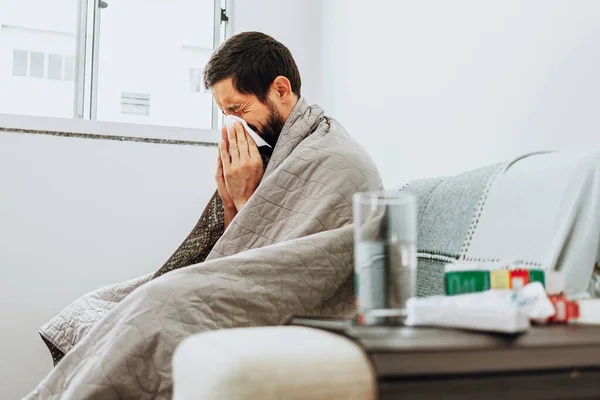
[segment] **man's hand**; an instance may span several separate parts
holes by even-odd
[[[226,192],[225,199],[220,188],[219,191],[225,205],[231,201],[238,212],[242,209],[256,189],[262,178],[264,172],[261,157],[255,142],[245,131],[240,123],[236,122],[233,127],[229,129],[223,128],[222,133],[222,141],[220,145],[220,154],[222,173],[224,179]]]
[[[229,225],[230,223],[237,213],[237,210],[234,203],[229,194],[226,187],[224,175],[223,164],[221,158],[221,151],[220,149],[223,144],[222,142],[219,146],[219,153],[217,159],[217,164],[216,181],[219,195],[223,201],[224,207],[224,214],[225,230]],[[227,137],[226,129],[227,128],[223,127],[222,136]]]

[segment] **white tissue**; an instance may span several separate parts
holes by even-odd
[[[238,122],[242,124],[242,125],[246,131],[252,138],[258,147],[269,146],[267,147],[271,148],[271,146],[255,132],[253,131],[243,119],[233,115],[226,115],[225,118],[225,123],[228,129],[233,126],[234,122]]]
[[[527,314],[530,320],[538,322],[543,322],[555,314],[556,311],[554,306],[547,296],[543,285],[539,282],[533,282],[524,286],[524,287],[517,291],[517,301],[519,305]]]
[[[490,290],[481,292],[450,296],[437,296],[409,299],[407,303],[407,325],[416,326],[436,326],[513,334],[525,331],[530,327],[530,320],[544,320],[555,314],[554,307],[546,295],[543,286],[538,282],[534,282],[517,291],[509,290]]]

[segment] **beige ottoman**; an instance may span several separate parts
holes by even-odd
[[[376,397],[376,380],[370,363],[361,348],[346,338],[328,332],[302,327],[285,326],[233,329],[209,332],[195,335],[185,340],[177,349],[173,358],[174,400],[208,399],[215,400],[225,399],[230,400],[250,399],[271,400],[292,399],[315,400],[370,400]]]

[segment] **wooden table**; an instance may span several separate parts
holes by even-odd
[[[346,326],[345,333],[362,345],[370,357],[377,372],[381,400],[397,399],[401,400],[420,399],[525,399],[529,400],[546,399],[600,399],[600,326],[571,326],[534,327],[526,333],[518,336],[510,336],[445,329],[398,327],[362,327]]]

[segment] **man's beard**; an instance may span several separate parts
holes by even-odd
[[[260,130],[256,127],[250,124],[248,124],[250,128],[254,130],[258,134],[272,147],[270,148],[266,146],[259,147],[259,152],[263,155],[271,156],[274,149],[285,122],[271,101],[267,100],[267,105],[269,110],[269,114],[264,125]]]

